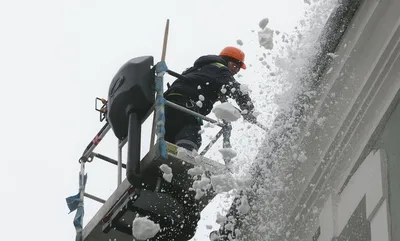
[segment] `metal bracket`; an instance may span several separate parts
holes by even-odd
[[[100,114],[100,122],[101,122],[106,118],[107,106],[107,100],[104,100],[106,99],[96,97],[95,106],[95,110],[99,112]],[[99,109],[98,105],[98,102],[100,101],[102,105]]]

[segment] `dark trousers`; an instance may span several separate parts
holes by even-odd
[[[169,106],[165,105],[165,116],[166,120],[165,125],[165,140],[176,145],[184,148],[188,150],[194,150],[198,151],[202,143],[201,133],[199,134],[201,124],[195,116],[186,113],[182,111]],[[188,98],[178,94],[170,94],[164,97],[174,103],[189,109],[193,111],[198,112],[198,108],[195,103]]]

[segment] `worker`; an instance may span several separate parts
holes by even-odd
[[[247,92],[243,90],[239,82],[236,81],[234,77],[241,69],[246,69],[246,64],[244,63],[245,55],[239,48],[229,46],[222,49],[219,55],[207,55],[199,57],[194,63],[193,66],[187,69],[180,75],[184,76],[176,79],[164,94],[165,99],[205,116],[209,114],[217,101],[226,102],[228,98],[233,98],[236,102],[242,111],[243,117],[247,120],[254,123],[257,119],[253,114],[254,106]],[[172,107],[166,105],[165,110],[166,123],[165,121],[165,140],[191,151],[199,149],[202,143],[201,132],[202,119],[199,118]]]

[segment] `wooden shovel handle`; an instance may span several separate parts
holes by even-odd
[[[168,18],[166,23],[164,35],[163,46],[161,60],[164,61],[165,61],[166,55],[166,51],[168,38],[169,28],[169,20]]]

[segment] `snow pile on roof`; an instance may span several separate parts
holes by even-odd
[[[228,122],[232,122],[238,120],[241,116],[241,112],[230,103],[228,102],[224,102],[214,107],[212,111],[218,119],[220,119],[224,120]]]
[[[171,182],[173,176],[172,169],[173,168],[171,168],[167,165],[165,164],[163,164],[159,167],[160,169],[163,173],[163,177],[167,182]]]
[[[155,236],[160,230],[160,225],[155,223],[147,217],[136,217],[134,221],[133,222],[132,230],[133,232],[133,236],[137,239],[142,240],[146,240],[151,238]]]

